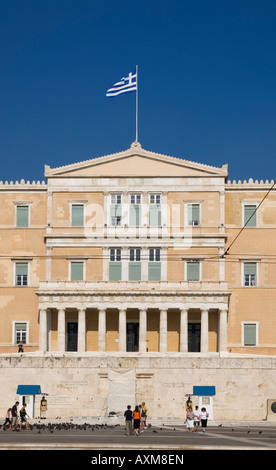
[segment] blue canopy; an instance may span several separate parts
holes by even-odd
[[[18,385],[17,392],[18,395],[36,395],[41,393],[41,389],[40,385]]]
[[[216,394],[216,390],[215,386],[193,386],[193,395],[200,396],[215,396]]]

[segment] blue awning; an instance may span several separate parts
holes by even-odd
[[[41,389],[40,385],[18,385],[17,392],[18,395],[36,395],[41,393]]]
[[[200,396],[215,396],[216,394],[216,390],[215,386],[193,386],[193,395]]]

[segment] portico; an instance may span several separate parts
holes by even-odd
[[[105,353],[111,352],[107,342],[109,323],[112,318],[113,342],[117,344],[112,350],[124,353],[130,351],[142,353],[153,351],[164,353],[173,351],[186,353],[192,351],[207,354],[210,350],[209,340],[210,332],[210,317],[215,327],[217,338],[216,352],[225,352],[227,348],[227,327],[228,297],[230,293],[225,288],[225,283],[216,283],[218,289],[210,291],[204,289],[203,284],[201,291],[188,290],[188,283],[156,283],[153,290],[149,289],[144,290],[143,283],[138,283],[135,290],[133,285],[126,283],[116,283],[117,289],[110,290],[110,284],[107,290],[107,283],[95,283],[42,282],[37,293],[39,297],[39,347],[41,351],[53,350],[49,336],[50,324],[49,317],[54,310],[57,320],[57,351],[64,352],[68,350],[66,341],[68,320],[74,310],[74,320],[77,325],[76,332],[77,338],[75,350],[80,353],[91,351],[91,346],[87,345],[87,334],[93,315],[96,332],[97,342],[92,349]],[[194,343],[189,325],[197,325],[199,333],[196,346],[190,346]],[[129,349],[130,334],[136,335],[136,349]],[[137,325],[135,329],[129,328],[130,324]]]

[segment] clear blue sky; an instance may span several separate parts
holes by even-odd
[[[128,0],[0,0],[0,155],[1,163],[0,180],[43,180],[45,164],[56,167],[128,149],[135,138],[135,92],[110,99],[105,96],[106,90],[123,76],[139,66],[139,141],[144,149],[219,167],[228,162],[230,179],[276,179],[276,0]]]

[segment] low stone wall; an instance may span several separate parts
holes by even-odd
[[[213,400],[213,420],[258,420],[273,419],[275,415],[267,414],[267,404],[276,399],[276,357],[244,356],[236,356],[229,354],[222,357],[217,354],[202,356],[191,353],[187,354],[173,353],[168,354],[152,353],[128,353],[124,355],[116,353],[85,353],[81,356],[77,353],[54,354],[50,353],[23,353],[25,354],[0,355],[0,392],[1,396],[0,409],[0,416],[4,417],[8,407],[12,405],[18,397],[16,393],[18,385],[40,385],[42,393],[47,393],[48,406],[47,417],[52,418],[60,417],[65,418],[80,416],[85,417],[105,416],[109,410],[110,386],[110,371],[118,372],[118,396],[122,392],[121,405],[121,413],[127,407],[129,397],[124,390],[128,388],[127,381],[120,390],[120,378],[126,371],[134,371],[134,387],[129,383],[129,390],[134,390],[133,402],[138,404],[145,400],[151,418],[160,417],[185,418],[186,394],[192,394],[194,385],[216,386],[216,394]],[[35,398],[35,417],[39,415],[40,396]]]

